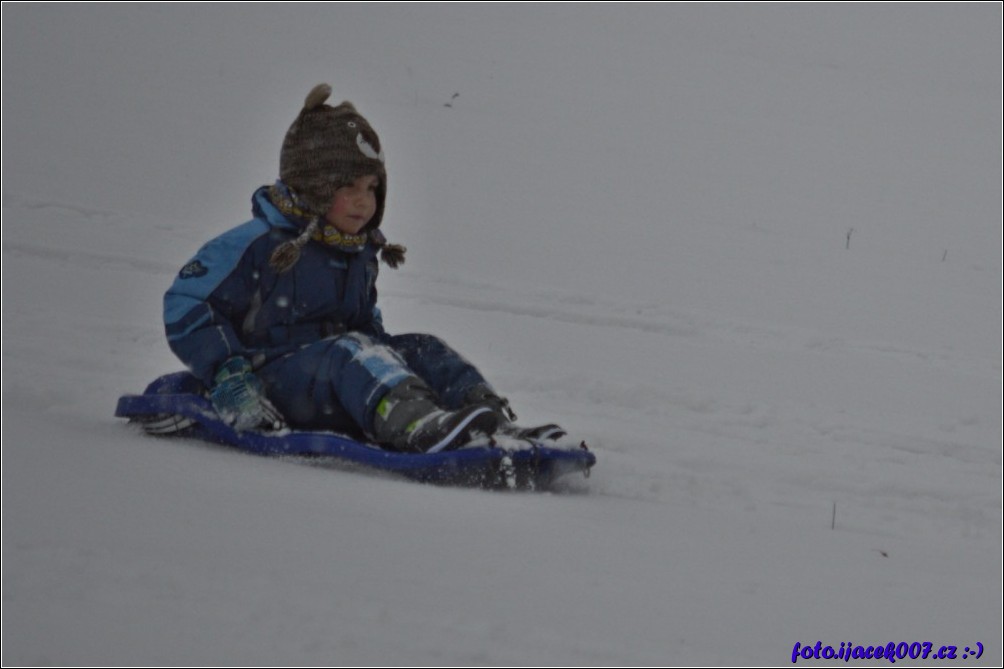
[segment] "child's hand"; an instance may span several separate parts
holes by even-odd
[[[284,420],[281,414],[266,397],[261,381],[255,376],[248,361],[238,356],[228,360],[221,366],[214,379],[214,386],[210,393],[210,398],[215,409],[221,417],[239,431],[258,429],[278,430],[284,427]]]

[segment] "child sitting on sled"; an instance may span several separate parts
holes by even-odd
[[[170,348],[203,383],[218,414],[239,430],[292,428],[352,433],[396,451],[431,452],[463,446],[476,434],[522,433],[508,404],[473,365],[437,337],[426,334],[391,335],[385,332],[377,302],[378,256],[393,269],[404,261],[405,248],[387,243],[381,229],[388,186],[379,136],[349,102],[329,107],[330,86],[322,84],[312,89],[281,145],[279,180],[253,194],[253,219],[211,240],[183,267],[164,298],[165,327]]]

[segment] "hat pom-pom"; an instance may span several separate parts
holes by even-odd
[[[315,86],[308,94],[305,100],[304,107],[304,111],[315,109],[324,103],[330,96],[332,92],[332,88],[329,84],[323,83]]]

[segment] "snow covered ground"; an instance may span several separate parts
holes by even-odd
[[[955,665],[1001,663],[1001,329],[1001,4],[993,3],[845,5],[472,6],[374,5],[3,5],[2,393],[3,429],[3,664],[42,665],[640,665],[791,664],[794,645],[867,646],[918,642],[957,647]],[[174,274],[204,240],[248,218],[251,191],[276,177],[280,140],[311,86],[323,80],[356,104],[381,135],[390,167],[387,237],[410,247],[408,265],[382,274],[382,305],[390,331],[436,331],[481,366],[527,422],[556,420],[590,443],[600,462],[591,476],[544,495],[426,487],[389,478],[257,458],[194,442],[151,440],[112,416],[116,398],[179,366],[163,341],[159,303]]]

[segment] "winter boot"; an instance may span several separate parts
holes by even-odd
[[[424,452],[430,453],[459,448],[469,442],[476,431],[490,436],[498,429],[499,421],[492,409],[485,405],[468,406],[456,411],[443,410],[435,403],[433,392],[417,378],[403,381],[385,395],[378,405],[374,419],[373,436],[377,442],[397,451]]]
[[[479,385],[468,392],[465,398],[465,405],[482,405],[490,407],[498,417],[499,423],[498,432],[504,435],[526,440],[539,441],[550,440],[557,441],[568,433],[558,425],[550,424],[527,428],[516,425],[517,416],[510,406],[508,399],[501,397],[489,386]]]
[[[517,416],[511,408],[507,399],[496,394],[494,390],[489,386],[483,385],[478,385],[471,389],[464,397],[464,406],[482,405],[489,407],[497,416],[501,426],[517,420]]]

